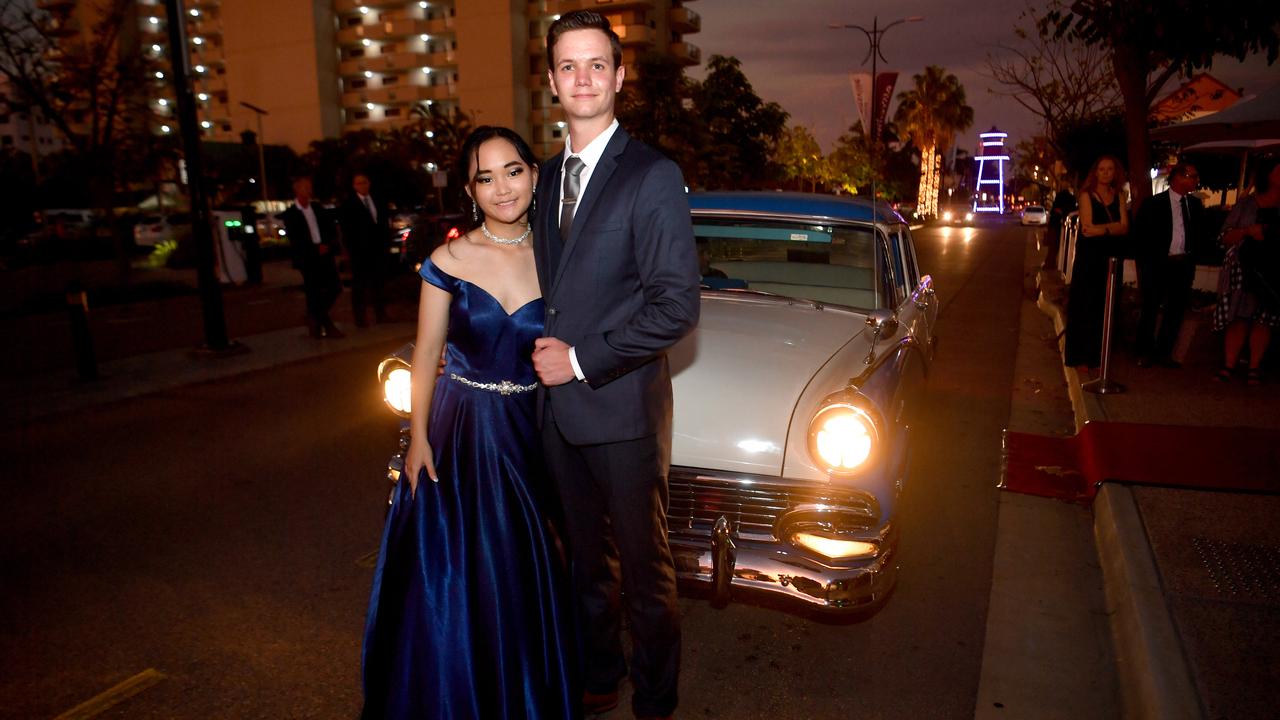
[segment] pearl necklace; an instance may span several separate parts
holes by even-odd
[[[492,242],[499,245],[512,246],[522,244],[530,235],[532,231],[531,225],[527,225],[523,233],[517,237],[513,238],[504,238],[497,236],[490,232],[485,223],[482,223],[480,228],[483,235]]]

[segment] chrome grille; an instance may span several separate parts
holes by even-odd
[[[711,477],[691,470],[672,468],[669,480],[669,504],[667,514],[669,529],[674,532],[689,531],[709,533],[716,519],[725,516],[735,534],[772,538],[775,524],[780,516],[799,505],[814,504],[836,505],[850,508],[859,514],[865,514],[869,527],[877,520],[879,510],[873,498],[859,491],[817,484],[786,484],[777,482],[777,478],[756,479],[763,476],[742,475],[723,477]]]

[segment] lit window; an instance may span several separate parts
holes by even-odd
[[[162,127],[161,125],[161,131],[166,134],[171,132],[171,128],[167,125],[163,125]]]
[[[189,11],[189,14],[193,17],[199,17],[201,12],[197,9],[194,8]]]
[[[367,39],[362,39],[362,45],[366,47],[368,47],[372,44],[370,40],[366,38]]]
[[[201,45],[205,42],[204,41],[202,37],[194,37],[192,40],[193,44],[197,45],[197,46]]]
[[[197,65],[193,68],[196,73],[203,73],[207,70],[206,69],[204,65]]]
[[[364,6],[362,6],[358,8],[359,12],[363,15],[367,15],[369,12],[369,8]]]
[[[428,6],[428,2],[424,1],[426,0],[421,0],[418,4],[419,8],[426,9]]]
[[[430,36],[427,34],[422,34],[421,33],[420,38],[423,42],[427,42],[430,40]]]
[[[212,123],[206,120],[201,122],[201,127],[205,129],[208,129],[212,127]]]
[[[197,95],[198,99],[203,102],[203,101],[207,101],[209,98],[209,94],[205,93],[202,92]]]
[[[425,136],[430,139],[434,137],[434,132],[432,131],[426,131]]]
[[[370,71],[365,70],[363,74],[365,78],[372,78],[374,74]]]
[[[164,73],[161,71],[155,71],[154,75],[155,75],[156,79],[164,79]]]
[[[160,20],[156,17],[149,17],[148,19],[150,24],[154,25],[158,25]]]
[[[423,67],[422,69],[422,73],[425,74],[429,74],[432,72],[431,68],[427,67]]]
[[[155,53],[159,54],[158,53],[162,52],[162,47],[158,44],[154,44],[151,46],[151,50]]]
[[[371,111],[375,109],[375,105],[372,103],[366,103],[366,108]]]
[[[162,107],[164,107],[168,105],[168,103],[167,99],[161,98],[157,100],[157,104]]]

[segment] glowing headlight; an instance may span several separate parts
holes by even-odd
[[[863,541],[838,539],[808,532],[799,532],[790,536],[791,541],[799,545],[816,552],[832,560],[842,560],[874,557],[878,549],[875,544]]]
[[[948,210],[949,211],[944,211],[943,216],[943,221],[950,221],[953,219],[953,215],[952,211]]]
[[[411,372],[409,368],[403,366],[399,366],[392,369],[383,376],[382,383],[384,401],[395,411],[399,414],[407,416],[411,411]]]
[[[972,221],[974,218],[974,214],[971,212],[967,212],[965,215],[965,221],[968,222]]]
[[[853,472],[865,466],[872,455],[878,440],[875,422],[867,411],[850,402],[837,402],[821,409],[815,416],[810,427],[810,450],[816,461],[830,473],[846,473]]]

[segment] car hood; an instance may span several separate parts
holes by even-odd
[[[789,433],[797,400],[811,379],[832,356],[865,328],[865,314],[731,291],[703,293],[699,327],[670,351],[675,401],[672,464],[682,466],[780,476]]]

